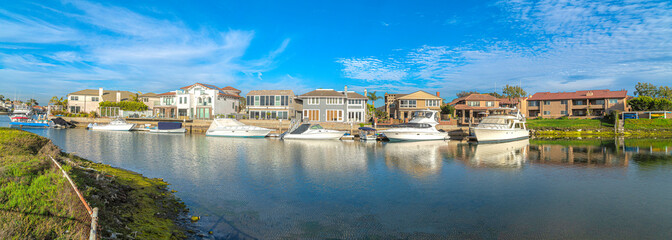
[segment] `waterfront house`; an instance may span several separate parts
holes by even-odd
[[[385,108],[390,118],[395,119],[401,119],[403,120],[412,118],[412,115],[414,111],[431,109],[429,110],[441,111],[440,107],[444,103],[438,91],[435,95],[422,91],[417,91],[409,94],[391,94],[385,93]]]
[[[620,111],[628,111],[627,100],[627,90],[618,91],[602,90],[584,90],[586,91],[566,92],[558,92],[554,93],[548,92],[540,92],[536,93],[527,99],[527,107],[526,116],[533,117],[556,118],[565,116],[574,117],[579,117],[602,116],[615,110]]]
[[[92,111],[100,112],[99,103],[103,101],[115,102],[128,101],[132,99],[132,97],[135,93],[128,91],[108,90],[104,90],[102,87],[97,90],[93,89],[87,89],[67,94],[68,104],[67,110],[71,113],[88,113]]]
[[[347,90],[347,86],[345,86],[344,91],[336,91],[332,89],[317,89],[297,97],[302,101],[302,106],[303,112],[302,117],[311,121],[328,122],[366,122],[366,110],[368,98],[356,92]]]
[[[300,102],[296,102],[296,96],[292,90],[251,90],[246,96],[246,106],[248,117],[251,119],[300,119],[302,115],[302,108]]]
[[[156,95],[160,97],[159,105],[154,106],[154,115],[158,117],[170,118],[191,119],[212,119],[216,116],[226,116],[238,113],[240,109],[241,96],[239,95],[241,91],[232,87],[228,86],[224,88],[220,88],[210,84],[196,83],[191,85],[172,91]]]
[[[155,106],[160,104],[160,98],[157,93],[153,93],[149,92],[151,93],[146,93],[139,96],[138,99],[139,101],[143,103],[147,106],[149,110],[153,110]]]
[[[473,93],[475,94],[470,94],[464,97],[457,98],[453,100],[447,104],[454,107],[456,112],[456,116],[460,119],[458,123],[464,124],[473,123],[477,123],[487,113],[487,109],[493,108],[500,107],[500,101],[503,100],[488,94],[483,94]]]

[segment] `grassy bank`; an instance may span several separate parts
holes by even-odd
[[[624,128],[627,130],[650,130],[657,131],[661,130],[666,131],[672,131],[672,119],[626,119],[624,123]]]
[[[536,130],[598,130],[606,130],[613,129],[613,124],[605,122],[599,119],[531,119],[527,120],[527,124],[528,128]]]
[[[77,239],[88,236],[90,218],[82,204],[68,185],[62,175],[49,161],[48,155],[60,160],[91,206],[99,208],[99,232],[103,238],[144,239],[186,239],[186,207],[167,188],[168,184],[159,179],[150,179],[136,173],[92,162],[70,154],[63,153],[47,139],[28,132],[0,127],[0,209],[0,239],[12,237],[35,239]]]

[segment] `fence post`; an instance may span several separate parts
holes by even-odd
[[[92,219],[91,224],[91,228],[90,233],[89,240],[96,240],[97,230],[98,213],[98,209],[96,206],[94,209],[93,207],[93,212],[91,215]]]

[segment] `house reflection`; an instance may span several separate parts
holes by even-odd
[[[390,168],[397,168],[415,177],[420,178],[436,174],[440,171],[442,164],[442,151],[447,151],[449,146],[448,141],[420,141],[416,142],[391,142],[384,145],[385,164]]]

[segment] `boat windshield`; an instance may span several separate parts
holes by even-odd
[[[321,125],[317,124],[312,126],[309,128],[315,130],[323,129],[323,127]]]
[[[480,124],[486,124],[503,125],[508,125],[507,120],[502,118],[486,118],[482,120],[481,120]]]
[[[431,118],[432,116],[432,112],[426,111],[416,111],[415,113],[414,111],[414,116],[412,117],[417,118]]]

